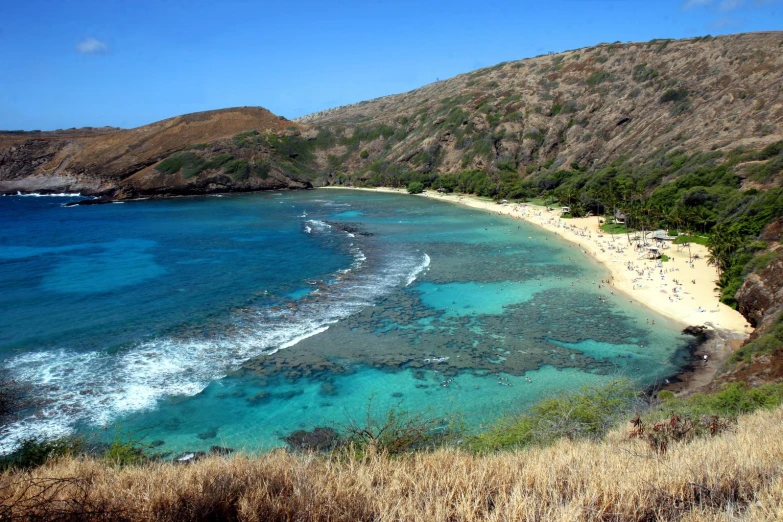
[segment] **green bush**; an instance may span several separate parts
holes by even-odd
[[[356,457],[373,453],[381,453],[394,456],[414,450],[442,446],[456,439],[463,430],[461,419],[448,423],[440,419],[434,419],[426,412],[413,413],[402,408],[402,402],[383,412],[373,410],[373,402],[371,398],[367,406],[364,419],[351,419],[337,431],[344,433],[341,446]]]
[[[604,71],[594,71],[586,80],[586,84],[591,87],[594,87],[602,83],[607,80],[611,77],[611,73]]]
[[[660,98],[660,103],[666,103],[677,102],[682,101],[686,99],[689,93],[686,88],[681,87],[679,88],[675,88],[669,89],[662,94]]]
[[[251,130],[249,131],[243,132],[236,135],[232,138],[232,143],[236,146],[241,148],[251,144],[254,142],[254,138],[260,134],[257,130]]]
[[[249,165],[247,161],[240,159],[237,159],[226,162],[223,166],[223,173],[235,180],[242,180],[247,179],[249,172]]]
[[[165,159],[162,161],[155,167],[157,171],[166,174],[174,174],[178,173],[181,169],[183,165],[183,160],[176,155]]]
[[[769,328],[765,334],[744,345],[732,354],[727,364],[730,367],[740,362],[751,363],[754,355],[759,355],[768,354],[783,348],[783,313],[777,319],[773,326]]]
[[[49,459],[71,455],[77,455],[85,451],[86,445],[82,438],[66,437],[54,439],[49,439],[38,437],[31,437],[21,441],[15,452],[0,458],[0,469],[6,469],[12,467],[26,469],[40,466],[46,463]]]
[[[369,154],[370,153],[366,150],[362,150],[360,154],[360,158],[363,159],[364,159],[368,158]]]
[[[704,416],[714,416],[734,418],[742,414],[748,414],[760,409],[771,409],[783,404],[783,384],[768,384],[754,388],[745,383],[731,383],[719,392],[711,394],[695,394],[685,398],[674,397],[666,399],[660,407],[649,412],[645,417],[658,419],[669,417],[673,415],[696,418]]]
[[[267,162],[259,161],[261,162],[254,162],[250,167],[250,176],[257,177],[263,179],[267,179],[271,171],[271,165]]]
[[[144,454],[143,449],[137,442],[128,440],[122,440],[116,437],[107,450],[103,453],[102,458],[107,464],[120,467],[144,463],[150,459]]]
[[[744,266],[742,273],[744,275],[754,272],[761,271],[765,269],[775,261],[781,257],[781,253],[778,251],[773,251],[755,257]]]
[[[632,77],[634,81],[641,83],[654,79],[659,76],[659,73],[654,69],[650,67],[645,64],[640,64],[635,66],[632,73]]]
[[[234,159],[232,155],[228,154],[218,154],[212,158],[212,159],[205,163],[204,170],[212,170],[221,168],[225,164],[230,161]]]
[[[411,182],[407,185],[407,190],[409,194],[418,194],[423,192],[424,190],[424,186],[421,182],[415,181]]]
[[[179,152],[169,157],[162,161],[156,166],[156,171],[169,175],[175,174],[181,171],[182,176],[186,179],[195,176],[203,170],[205,161],[195,153],[189,152]]]
[[[502,419],[493,427],[471,438],[466,445],[473,450],[481,452],[513,449],[533,445],[544,445],[549,444],[561,438],[578,439],[585,438],[600,438],[611,429],[626,420],[642,406],[635,384],[625,379],[614,381],[604,386],[583,388],[578,391],[562,393],[540,401],[531,408],[529,412],[508,416]]]

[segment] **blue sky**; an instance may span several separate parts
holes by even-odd
[[[783,0],[656,0],[430,1],[410,2],[405,0],[323,1],[284,0],[275,2],[240,0],[221,1],[129,0],[5,0],[0,3],[0,129],[48,129],[104,125],[134,127],[183,113],[242,105],[263,106],[290,119],[319,110],[404,91],[495,63],[614,41],[633,41],[783,29]]]

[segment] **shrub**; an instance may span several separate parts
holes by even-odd
[[[256,177],[263,179],[268,178],[271,171],[271,165],[267,162],[260,161],[262,162],[255,162],[251,165],[250,170],[250,175]]]
[[[0,459],[0,469],[6,469],[12,467],[26,469],[40,466],[46,463],[49,459],[70,455],[77,455],[83,452],[86,446],[83,440],[75,437],[68,437],[53,439],[31,437],[21,441],[14,452]]]
[[[123,440],[116,436],[115,439],[103,455],[103,459],[107,464],[119,467],[144,463],[150,459],[144,454],[143,449],[137,442],[128,440]]]
[[[633,382],[624,379],[614,381],[602,387],[586,387],[574,392],[562,393],[540,401],[532,407],[528,413],[514,415],[501,419],[495,426],[472,438],[467,445],[475,451],[494,451],[534,445],[547,445],[561,438],[577,439],[586,438],[599,438],[619,423],[627,418],[641,406]]]
[[[169,157],[162,161],[155,167],[158,172],[169,175],[175,174],[181,171],[183,178],[189,178],[196,175],[202,171],[204,167],[204,160],[196,154],[191,152],[179,152]]]
[[[591,87],[594,87],[605,81],[609,79],[611,75],[609,72],[603,71],[595,71],[586,79],[586,84]]]
[[[654,69],[650,67],[645,64],[640,64],[635,66],[633,70],[632,75],[633,80],[640,83],[648,81],[658,77],[659,73]]]
[[[362,150],[360,154],[360,158],[363,159],[364,159],[368,158],[369,154],[370,153],[366,150]]]
[[[783,314],[781,314],[774,325],[768,329],[765,334],[744,345],[738,350],[733,353],[728,362],[729,367],[742,361],[746,363],[751,363],[754,355],[759,355],[771,353],[783,347]]]
[[[235,180],[243,180],[247,178],[249,173],[249,164],[244,160],[236,159],[228,162],[223,166],[223,173]]]
[[[775,261],[781,257],[781,253],[778,251],[773,251],[755,257],[745,265],[742,272],[744,276],[752,272],[764,270],[766,268]]]
[[[256,130],[251,130],[244,132],[235,135],[232,139],[233,144],[238,147],[244,147],[256,136],[260,133]]]
[[[713,436],[730,429],[733,424],[732,420],[711,416],[696,420],[688,418],[683,418],[675,414],[668,419],[657,423],[649,427],[645,424],[639,415],[631,421],[634,428],[630,434],[630,438],[638,438],[646,441],[653,451],[660,454],[666,453],[670,444],[677,442],[688,442],[707,435]]]
[[[165,159],[156,166],[156,170],[164,174],[174,174],[178,173],[181,169],[183,165],[183,160],[175,155]]]
[[[345,434],[343,444],[355,455],[364,455],[370,453],[380,453],[388,455],[398,455],[412,450],[443,445],[448,439],[461,431],[459,426],[449,425],[442,421],[431,418],[426,412],[414,413],[402,409],[401,402],[383,413],[374,411],[372,399],[368,403],[364,419],[360,422],[352,418],[340,431]]]
[[[220,168],[229,161],[233,160],[233,156],[229,154],[220,154],[215,156],[204,165],[204,170],[211,170]]]
[[[415,181],[411,182],[407,185],[407,190],[409,194],[418,194],[423,192],[424,190],[424,186],[421,182]]]
[[[715,416],[732,418],[761,409],[771,409],[783,404],[783,384],[767,384],[759,387],[753,388],[746,383],[731,383],[717,393],[711,394],[695,394],[686,398],[669,398],[657,410],[646,416],[650,423],[676,415],[682,418],[700,418],[706,416]]]
[[[669,89],[662,94],[660,98],[660,102],[663,103],[679,102],[685,100],[689,93],[687,89],[683,87],[675,88]]]

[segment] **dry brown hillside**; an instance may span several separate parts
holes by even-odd
[[[641,160],[660,150],[710,151],[744,146],[756,149],[783,138],[783,32],[767,32],[718,37],[607,44],[497,65],[442,81],[408,92],[308,115],[296,121],[328,127],[370,128],[381,124],[391,126],[393,135],[361,144],[368,154],[363,160],[356,149],[346,160],[349,172],[366,168],[376,157],[407,165],[417,171],[455,172],[468,168],[491,168],[499,162],[511,162],[522,175],[538,168],[568,168],[572,163],[591,169],[625,155]]]
[[[90,459],[64,458],[29,471],[11,470],[0,475],[0,520],[199,521],[406,521],[459,522],[546,521],[650,521],[781,521],[783,481],[783,409],[743,416],[735,430],[689,442],[673,443],[664,454],[655,454],[644,444],[619,432],[600,442],[562,440],[549,447],[485,455],[450,449],[391,457],[381,453],[360,458],[330,458],[316,454],[294,455],[281,451],[255,457],[211,458],[190,464],[160,463],[121,467]]]
[[[139,187],[148,189],[143,193],[156,191],[175,192],[200,180],[186,180],[176,175],[163,176],[150,167],[173,153],[194,145],[228,140],[239,133],[253,129],[266,134],[281,133],[302,127],[259,107],[244,107],[195,113],[179,116],[129,130],[119,130],[97,135],[84,134],[75,136],[61,133],[9,134],[0,136],[0,191],[66,191],[92,193],[134,192]],[[291,185],[292,181],[281,176],[274,188]],[[209,179],[214,184],[220,185],[220,180]],[[294,181],[292,186],[305,186]]]

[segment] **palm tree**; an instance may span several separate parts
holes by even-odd
[[[736,228],[721,224],[714,227],[711,234],[708,239],[709,256],[708,261],[716,266],[721,276],[731,266],[733,256],[740,246],[741,242],[741,236],[739,232]]]
[[[695,213],[695,217],[698,222],[702,224],[702,233],[706,233],[706,227],[712,219],[712,215],[710,211],[704,207],[699,206]]]

